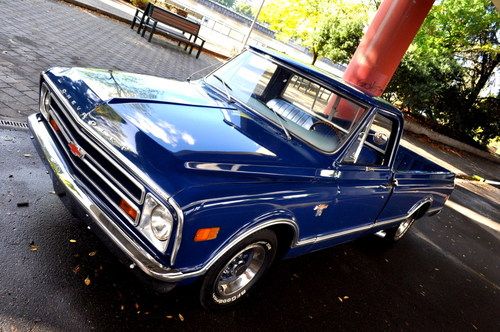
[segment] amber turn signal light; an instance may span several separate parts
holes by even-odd
[[[195,235],[194,240],[196,242],[200,242],[205,241],[212,240],[216,238],[220,229],[220,227],[215,227],[211,228],[208,228],[198,229]]]
[[[50,119],[50,122],[49,120],[51,127],[55,130],[53,131],[58,132],[60,131],[59,127],[57,123],[54,119]]]
[[[138,213],[130,204],[123,199],[121,199],[119,205],[122,210],[135,221],[137,217]]]

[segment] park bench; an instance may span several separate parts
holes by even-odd
[[[184,50],[188,50],[191,55],[193,48],[199,49],[195,57],[198,58],[206,41],[198,36],[201,25],[197,22],[183,17],[172,12],[149,3],[144,11],[137,9],[131,27],[132,29],[134,27],[136,22],[140,20],[138,29],[138,33],[142,32],[143,38],[148,27],[150,30],[150,34],[148,40],[150,43],[154,33],[157,31],[161,31],[163,35],[178,42],[178,45],[185,44]]]

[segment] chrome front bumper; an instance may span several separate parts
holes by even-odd
[[[99,206],[95,204],[91,198],[85,191],[79,180],[73,174],[71,170],[58,147],[53,140],[47,128],[47,123],[43,118],[41,114],[34,114],[28,117],[28,124],[34,139],[34,143],[41,157],[48,165],[55,180],[63,186],[66,193],[72,196],[73,199],[85,213],[86,217],[99,227],[108,238],[146,274],[159,280],[167,282],[176,282],[201,275],[204,271],[197,271],[186,273],[174,270],[164,266],[156,260],[133,240],[128,234],[118,227],[115,223]]]

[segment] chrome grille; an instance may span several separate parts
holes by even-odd
[[[137,205],[143,203],[145,192],[144,187],[112,159],[94,142],[82,131],[71,117],[64,110],[62,104],[55,95],[51,94],[51,98],[49,112],[52,121],[55,121],[59,130],[52,130],[61,145],[63,150],[81,177],[97,191],[114,209],[120,213],[130,222],[135,225],[138,223],[140,216],[140,210]],[[122,199],[137,211],[137,216],[134,220],[119,207],[120,203]],[[71,150],[70,145],[74,144],[81,148],[82,156],[76,156]]]

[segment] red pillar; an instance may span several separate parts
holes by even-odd
[[[344,74],[344,80],[373,95],[378,96],[382,94],[393,75],[406,51],[431,8],[434,0],[384,0],[380,6],[374,18],[356,51]]]

